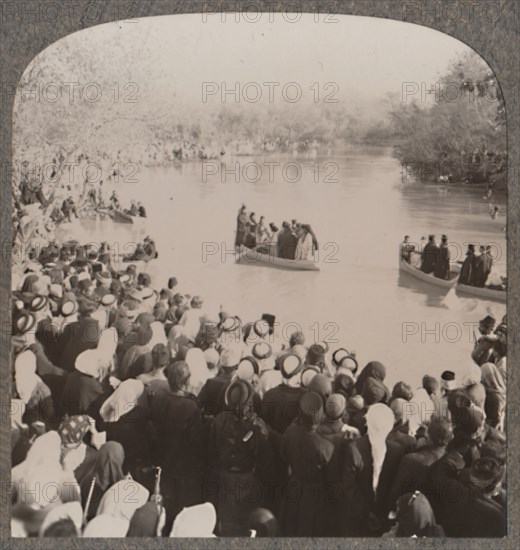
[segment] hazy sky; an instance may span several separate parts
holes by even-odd
[[[174,92],[189,102],[201,105],[202,82],[216,82],[221,90],[223,81],[229,89],[236,83],[258,82],[262,89],[262,99],[268,99],[269,90],[263,82],[278,82],[281,86],[274,89],[275,100],[281,99],[281,88],[289,82],[297,82],[303,93],[303,99],[314,99],[309,87],[316,81],[321,94],[335,90],[322,88],[328,82],[336,82],[338,91],[334,96],[341,100],[382,98],[386,92],[401,92],[403,82],[433,83],[438,72],[443,70],[454,56],[468,50],[464,44],[440,32],[412,24],[365,17],[336,16],[338,23],[314,22],[313,14],[304,14],[296,24],[285,21],[281,14],[274,14],[275,22],[270,22],[267,14],[257,23],[235,22],[233,14],[226,14],[227,21],[222,23],[220,15],[209,16],[205,23],[200,15],[186,15],[145,18],[135,22],[111,23],[85,30],[63,40],[71,40],[79,47],[86,43],[109,45],[93,49],[94,62],[101,72],[105,66],[117,67],[122,56],[132,57],[132,78],[159,99],[172,97]],[[209,97],[209,104],[215,97],[221,98],[219,94]],[[249,92],[253,97],[256,89],[250,88]]]

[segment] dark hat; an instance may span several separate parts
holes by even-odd
[[[36,323],[36,320],[33,314],[28,312],[24,312],[16,319],[15,324],[16,330],[18,334],[25,334],[31,331],[34,327]]]
[[[321,396],[311,391],[306,391],[308,392],[303,393],[300,399],[299,404],[300,409],[302,416],[308,418],[306,419],[312,420],[313,424],[318,424],[321,420],[323,416],[323,401]]]
[[[439,388],[439,382],[436,378],[429,375],[425,375],[422,380],[422,385],[423,389],[425,389],[428,394],[431,395],[437,393],[437,392]]]
[[[484,412],[472,403],[470,406],[459,409],[457,417],[454,420],[455,425],[468,435],[473,435],[481,428],[485,418]]]
[[[451,371],[444,371],[441,375],[441,385],[444,389],[451,390],[455,389],[456,387],[455,373]]]
[[[297,354],[293,353],[288,353],[279,358],[279,362],[280,370],[282,375],[284,379],[289,379],[301,372],[303,368],[303,364],[300,358]]]
[[[272,348],[268,343],[264,342],[259,342],[253,346],[252,353],[253,357],[258,360],[266,359],[272,356]]]
[[[277,537],[280,535],[278,527],[278,523],[275,517],[271,511],[265,508],[255,508],[251,513],[248,520],[248,528],[255,531],[257,537]]]
[[[90,423],[87,415],[75,415],[64,419],[61,423],[58,429],[58,432],[61,438],[62,444],[71,447],[78,447],[81,443],[85,435],[90,428]]]
[[[504,466],[495,459],[490,457],[479,457],[473,464],[470,471],[470,481],[473,485],[481,488],[485,490],[493,490],[499,482],[503,479],[504,473]]]
[[[443,234],[441,238],[442,241],[446,242],[448,239],[448,237],[447,236]]]
[[[413,392],[411,386],[402,381],[395,383],[392,392],[392,398],[401,398],[407,401],[411,400],[413,396]]]
[[[274,315],[265,313],[263,314],[262,315],[261,320],[263,320],[267,322],[269,325],[271,334],[273,330],[276,318]]]
[[[168,281],[168,288],[171,289],[173,289],[176,285],[177,287],[178,282],[176,277],[170,277]]]
[[[328,353],[329,349],[329,346],[327,342],[323,341],[320,341],[315,344],[319,346],[324,350],[324,353]]]
[[[79,281],[78,287],[79,285],[80,290],[85,290],[93,286],[93,282],[90,278],[86,278]]]
[[[170,353],[167,346],[161,343],[158,343],[153,347],[151,352],[152,358],[152,363],[154,368],[156,368],[168,365],[170,360]]]
[[[32,300],[30,304],[30,310],[33,312],[38,312],[43,310],[48,304],[48,297],[40,295],[36,295]]]
[[[312,344],[308,350],[307,355],[307,362],[312,365],[316,365],[319,363],[324,361],[325,355],[325,349],[319,344]]]
[[[229,385],[225,393],[225,405],[231,410],[236,410],[245,407],[251,400],[253,396],[253,388],[249,383],[243,380],[237,379]]]
[[[341,394],[347,399],[351,396],[354,386],[355,382],[353,378],[346,374],[339,374],[334,378],[333,385],[333,392]]]
[[[474,244],[469,244],[468,246],[468,250],[470,250],[474,251],[475,249],[475,248]]]
[[[479,323],[489,329],[493,329],[495,326],[497,322],[495,318],[489,315],[488,315],[482,319]]]
[[[334,393],[327,398],[325,409],[327,417],[332,420],[335,420],[342,417],[346,409],[347,402],[344,396],[338,393]]]
[[[60,308],[60,312],[63,317],[67,317],[72,315],[77,312],[78,308],[77,302],[76,302],[72,300],[66,300],[61,304]]]
[[[139,284],[143,286],[147,286],[151,284],[151,278],[149,274],[147,273],[139,273],[138,278],[138,284]]]
[[[332,393],[332,382],[330,378],[325,375],[320,373],[315,375],[312,379],[308,385],[308,389],[313,392],[321,396],[325,403],[328,398]]]
[[[378,380],[372,377],[368,377],[365,382],[363,386],[362,396],[366,404],[370,405],[381,402],[383,401],[386,395],[386,390],[384,384]]]

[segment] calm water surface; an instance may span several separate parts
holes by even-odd
[[[398,271],[398,245],[406,233],[415,242],[428,233],[445,234],[464,251],[468,243],[493,243],[500,256],[496,261],[505,271],[505,206],[501,206],[499,218],[491,220],[482,191],[451,189],[446,194],[435,187],[403,183],[400,166],[386,149],[353,149],[343,156],[310,159],[290,156],[242,157],[227,160],[223,166],[192,163],[176,168],[144,168],[138,175],[139,182],[118,185],[118,194],[124,205],[134,198],[144,202],[148,213],[146,229],[105,221],[83,222],[73,231],[79,239],[118,241],[121,251],[127,243],[141,238],[144,231],[155,238],[161,258],[148,268],[157,286],[164,286],[170,274],[178,277],[180,290],[203,296],[207,308],[218,311],[219,305],[249,321],[260,317],[263,312],[274,313],[282,326],[298,322],[309,341],[327,339],[333,349],[342,345],[356,351],[362,365],[373,359],[387,364],[389,384],[404,379],[417,386],[425,372],[437,375],[449,367],[462,375],[470,365],[471,331],[469,324],[490,313],[500,318],[505,312],[505,304],[458,296],[454,291],[444,292]],[[259,216],[264,215],[267,222],[295,219],[312,224],[321,246],[317,257],[321,272],[296,272],[234,263],[233,247],[236,213],[243,202]],[[233,172],[236,162],[240,163],[237,183]],[[213,254],[203,258],[203,249]],[[300,172],[295,168],[292,162],[299,162]]]

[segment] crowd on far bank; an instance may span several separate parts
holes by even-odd
[[[446,359],[441,376],[426,371],[418,388],[404,378],[389,388],[386,382],[390,367],[374,358],[363,367],[347,341],[333,349],[325,342],[307,342],[302,332],[294,331],[287,340],[278,331],[273,313],[246,320],[237,311],[209,310],[201,297],[173,276],[161,286],[153,285],[150,276],[131,263],[121,270],[113,267],[109,253],[74,241],[62,247],[49,245],[32,258],[12,287],[12,374],[11,439],[12,475],[11,500],[13,537],[183,537],[242,536],[501,537],[506,534],[506,441],[505,430],[507,319],[484,318],[464,375]]]

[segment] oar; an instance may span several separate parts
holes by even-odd
[[[84,527],[87,523],[88,512],[90,505],[91,501],[96,478],[94,475],[91,482],[87,499],[83,515],[83,525]]]

